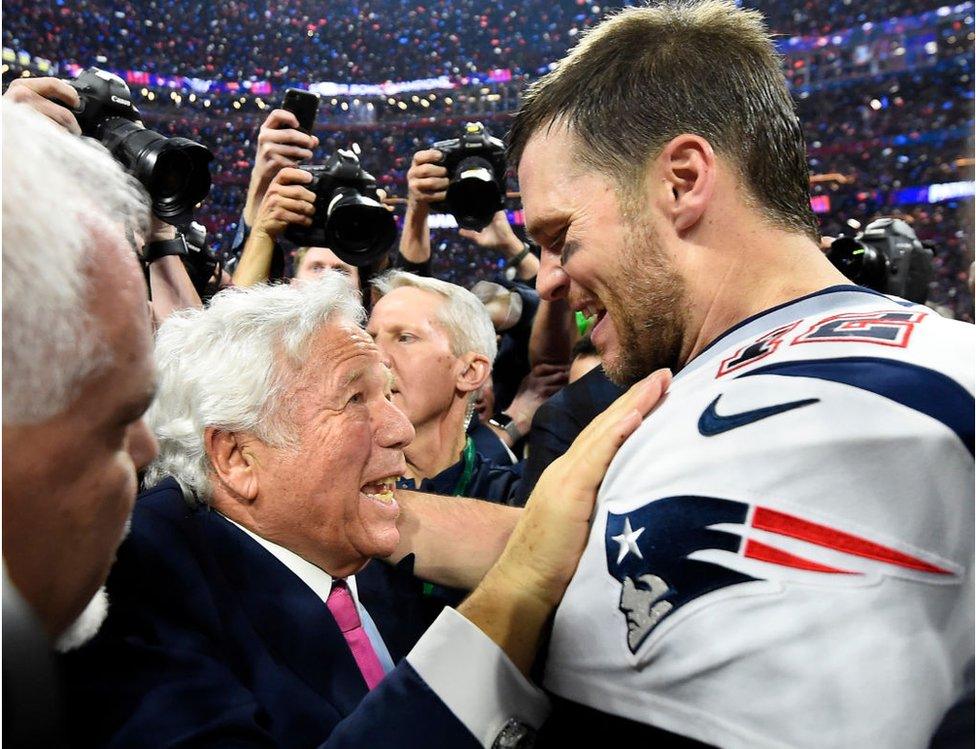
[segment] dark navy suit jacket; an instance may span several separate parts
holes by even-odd
[[[398,665],[370,694],[341,634],[325,605],[305,584],[253,539],[215,512],[187,506],[174,480],[167,480],[138,499],[130,531],[109,579],[110,615],[98,636],[89,645],[61,659],[67,685],[68,733],[76,745],[126,747],[200,746],[354,747],[479,746],[476,740],[406,661],[400,661],[426,627],[409,570],[394,570],[374,561],[356,576],[359,594]]]
[[[625,391],[608,380],[602,366],[598,366],[574,382],[564,387],[539,407],[534,416],[528,438],[528,456],[525,462],[522,480],[517,490],[514,504],[524,506],[540,476],[549,464],[566,452],[579,433],[598,415],[613,403]]]

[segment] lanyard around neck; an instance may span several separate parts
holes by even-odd
[[[464,467],[460,477],[452,492],[453,496],[464,496],[467,494],[471,480],[473,475],[475,459],[475,447],[472,439],[468,435],[463,452]]]

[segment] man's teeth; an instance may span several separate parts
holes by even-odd
[[[361,491],[369,497],[387,504],[392,504],[395,498],[394,491],[398,477],[392,476],[363,486]]]
[[[597,316],[604,311],[602,307],[594,303],[592,304],[588,304],[583,306],[581,310],[586,317],[589,318]]]

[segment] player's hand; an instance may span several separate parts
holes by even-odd
[[[668,370],[658,370],[633,386],[584,429],[566,452],[544,471],[530,497],[523,514],[493,572],[506,580],[508,586],[546,606],[556,606],[575,571],[586,543],[597,492],[610,463],[619,448],[660,400],[670,385],[671,375]]]
[[[440,151],[433,149],[426,149],[414,154],[410,167],[407,173],[408,193],[408,202],[414,205],[421,204],[425,205],[446,200],[446,191],[449,185],[446,168],[438,163],[444,157]]]
[[[505,210],[499,210],[494,215],[491,222],[483,229],[477,232],[469,229],[459,229],[459,235],[472,241],[480,247],[501,252],[507,257],[513,257],[523,250],[524,245],[511,228]]]
[[[283,109],[274,109],[261,126],[258,136],[258,148],[248,190],[248,200],[245,209],[245,222],[252,227],[257,222],[254,213],[264,198],[265,193],[276,176],[282,169],[295,166],[313,157],[313,149],[320,143],[316,136],[306,134],[297,129],[299,124],[295,114]]]
[[[50,100],[55,99],[76,110],[81,104],[77,91],[66,82],[52,77],[42,77],[40,78],[20,78],[13,81],[4,94],[5,98],[20,103],[26,104],[75,135],[81,135],[80,127],[72,111]]]
[[[312,179],[312,175],[305,170],[289,167],[285,167],[278,172],[262,200],[254,226],[254,232],[268,236],[273,240],[282,234],[289,225],[294,224],[307,227],[311,225],[315,210],[314,205],[315,193],[305,187]]]

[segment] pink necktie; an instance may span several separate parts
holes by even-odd
[[[368,688],[372,690],[383,678],[385,674],[370,640],[364,629],[355,603],[344,580],[336,578],[326,604],[344,636]]]

